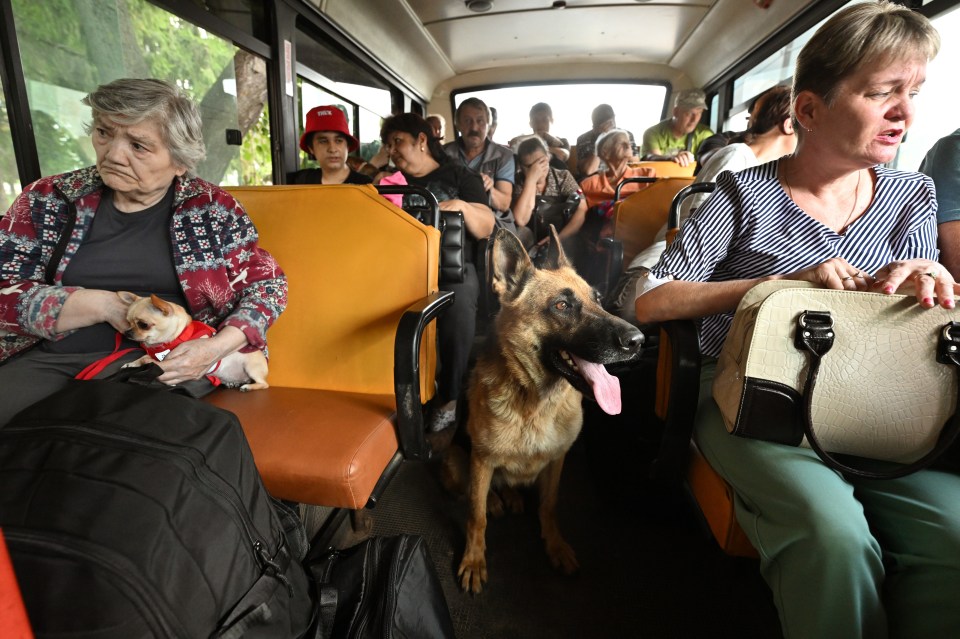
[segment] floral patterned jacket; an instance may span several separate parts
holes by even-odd
[[[192,317],[215,327],[234,326],[243,331],[250,345],[243,350],[266,349],[265,333],[287,305],[287,278],[271,255],[258,246],[257,230],[238,202],[223,189],[193,176],[175,179],[174,209],[170,229],[174,265]],[[42,339],[59,340],[68,333],[55,333],[55,326],[64,302],[77,287],[61,286],[63,273],[88,233],[105,188],[95,166],[72,172],[41,179],[26,187],[0,221],[0,362],[29,348]],[[51,284],[45,281],[45,271],[69,217],[74,215],[75,225]]]

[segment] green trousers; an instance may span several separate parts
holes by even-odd
[[[896,480],[846,479],[823,464],[812,450],[728,435],[712,392],[715,360],[704,363],[695,435],[698,446],[714,469],[734,487],[737,520],[760,555],[762,575],[772,590],[785,639],[928,639],[960,638],[960,476],[928,469]]]

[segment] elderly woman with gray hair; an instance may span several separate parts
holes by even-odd
[[[123,290],[159,297],[185,306],[193,317],[218,329],[213,337],[179,344],[159,365],[165,370],[159,381],[172,385],[199,378],[221,359],[236,350],[265,349],[265,331],[286,307],[286,279],[274,259],[257,245],[258,233],[240,205],[225,190],[189,174],[205,156],[199,109],[174,86],[155,79],[121,79],[101,86],[82,100],[93,111],[89,129],[97,165],[39,180],[26,187],[0,221],[0,385],[5,399],[0,404],[0,427],[24,407],[58,390],[90,363],[137,344],[124,338],[127,308],[115,292]],[[138,348],[112,362],[104,375],[143,354]]]

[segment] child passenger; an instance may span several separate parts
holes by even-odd
[[[307,113],[305,129],[300,139],[299,147],[319,164],[319,168],[309,168],[298,171],[291,176],[291,184],[367,184],[372,182],[372,178],[351,169],[347,162],[348,154],[359,147],[359,141],[350,134],[345,115],[337,106],[328,105],[315,107]]]

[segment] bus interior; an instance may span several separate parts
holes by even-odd
[[[479,97],[499,115],[493,141],[503,144],[530,131],[528,112],[533,103],[548,102],[553,110],[552,133],[573,142],[591,127],[590,112],[601,102],[613,106],[619,126],[636,134],[670,115],[674,97],[684,89],[702,88],[708,104],[701,120],[715,132],[743,130],[751,101],[771,86],[790,83],[798,52],[819,25],[840,8],[862,0],[118,0],[0,0],[0,211],[7,209],[25,186],[40,178],[92,165],[94,157],[84,129],[90,115],[80,99],[99,85],[121,77],[156,77],[174,82],[201,106],[207,155],[195,173],[207,181],[228,187],[283,186],[295,170],[316,165],[297,146],[308,109],[321,104],[342,108],[365,161],[380,150],[382,120],[396,113],[439,114],[446,122],[444,142],[455,140],[454,110],[465,98]],[[728,637],[767,639],[781,636],[776,610],[755,557],[727,555],[719,546],[681,479],[651,480],[663,426],[655,410],[657,378],[657,333],[654,329],[638,365],[617,372],[625,395],[623,414],[611,418],[586,401],[584,429],[567,458],[560,490],[560,524],[578,555],[581,569],[573,578],[556,573],[542,551],[534,494],[528,495],[525,514],[492,519],[486,531],[490,580],[479,596],[462,592],[455,573],[465,544],[466,501],[446,493],[438,481],[436,459],[403,462],[374,505],[358,516],[337,519],[337,539],[355,541],[366,535],[419,534],[427,540],[459,638]],[[952,111],[952,60],[960,60],[960,0],[909,0],[903,3],[931,18],[943,41],[917,102],[919,114],[892,167],[915,171],[930,145],[957,127]],[[304,512],[315,532],[335,514],[318,503]],[[315,211],[339,219],[351,211]],[[342,277],[340,272],[316,273],[319,279]],[[363,237],[343,236],[343,243],[363,243]]]

